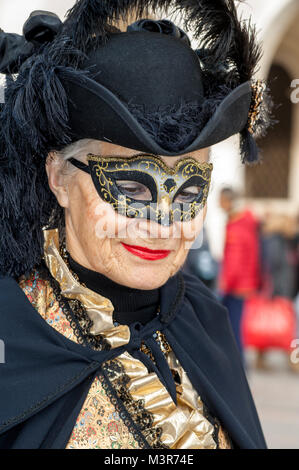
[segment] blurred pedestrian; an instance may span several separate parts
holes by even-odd
[[[292,243],[295,233],[295,228],[292,218],[281,214],[268,214],[265,219],[262,225],[262,234],[264,258],[265,263],[264,270],[267,272],[270,283],[271,296],[280,296],[292,299],[295,295],[295,266],[292,254]]]
[[[205,285],[211,289],[215,288],[218,272],[218,264],[211,252],[207,235],[206,230],[203,230],[202,241],[201,246],[197,248],[191,248],[184,266],[184,271],[190,274],[197,276]]]
[[[243,353],[243,348],[241,336],[241,323],[244,301],[249,297],[256,293],[260,285],[259,233],[258,228],[258,222],[250,211],[241,208],[239,198],[236,192],[230,188],[224,188],[220,194],[220,206],[226,213],[228,217],[226,228],[226,235],[223,260],[220,275],[219,284],[220,290],[223,295],[223,303],[228,309],[232,326],[240,352]]]
[[[296,259],[295,246],[296,224],[295,219],[285,214],[271,213],[267,213],[261,225],[262,267],[262,295],[265,297],[261,304],[256,303],[256,309],[260,309],[265,321],[268,325],[265,334],[264,345],[255,346],[257,350],[256,361],[256,367],[260,369],[267,369],[266,356],[267,350],[271,348],[280,349],[286,352],[290,368],[297,371],[298,367],[293,365],[290,359],[290,346],[295,334],[296,322],[294,308],[292,302],[296,294]],[[255,313],[256,322],[258,313]],[[273,339],[269,342],[271,335]]]

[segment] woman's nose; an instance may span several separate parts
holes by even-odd
[[[136,237],[151,239],[171,239],[175,238],[180,237],[180,223],[169,223],[169,218],[166,217],[163,224],[159,223],[155,220],[135,219],[134,229]]]

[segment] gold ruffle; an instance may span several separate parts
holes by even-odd
[[[60,254],[59,249],[59,238],[58,229],[44,231],[45,242],[44,247],[44,253],[45,261],[52,276],[60,285],[62,296],[72,300],[77,299],[83,304],[89,317],[94,322],[89,334],[96,335],[101,335],[113,349],[127,344],[130,340],[130,328],[126,325],[113,326],[113,312],[114,308],[110,300],[98,294],[83,286],[74,278]]]
[[[123,372],[130,379],[126,385],[127,392],[135,403],[142,403],[142,406],[132,407],[130,412],[135,423],[140,423],[144,418],[144,427],[143,434],[151,438],[150,445],[154,447],[158,444],[155,440],[159,435],[159,440],[165,447],[173,449],[213,449],[217,447],[213,437],[214,428],[203,413],[203,404],[197,393],[193,388],[186,374],[175,357],[173,352],[169,353],[167,358],[170,368],[179,375],[181,384],[177,386],[177,407],[173,402],[170,395],[155,373],[150,373],[142,362],[132,357],[130,353],[126,352],[103,365],[107,372],[111,382],[120,398],[122,398],[122,392],[119,386]],[[152,421],[149,421],[142,408],[146,410],[152,417]],[[145,429],[148,422],[149,429]],[[156,434],[152,428],[157,429]],[[121,367],[117,366],[120,362]]]

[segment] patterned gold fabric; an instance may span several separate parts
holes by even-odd
[[[106,362],[102,366],[118,398],[146,441],[152,448],[199,449],[231,448],[230,438],[217,420],[210,420],[205,411],[205,407],[162,333],[157,331],[156,338],[176,379],[177,407],[168,392],[155,373],[149,373],[144,364],[126,352],[113,359]],[[70,438],[67,448],[109,448],[136,449],[143,446],[133,435],[129,426],[116,403],[115,398],[110,397],[104,378],[100,376],[93,381]],[[75,280],[60,255],[57,247],[58,239],[56,231],[51,231],[48,235],[45,247],[45,257],[51,274],[61,287],[61,293],[65,298],[74,299],[78,296],[88,312],[92,312],[98,326],[102,323],[103,327],[102,335],[107,338],[112,348],[129,341],[130,335],[125,328],[121,329],[113,325],[113,307],[110,301],[82,286]],[[19,284],[32,304],[48,324],[72,341],[79,342],[71,320],[67,317],[55,295],[50,281],[42,278],[37,269],[30,276],[21,278]],[[151,351],[141,347],[151,358]]]
[[[139,446],[121,418],[119,413],[108,398],[100,380],[96,378],[93,383],[78,418],[67,447],[69,449],[84,449],[88,448],[109,449],[137,449]]]
[[[38,312],[47,322],[50,325],[57,331],[71,340],[77,342],[74,331],[59,305],[49,281],[40,278],[39,272],[35,269],[29,277],[21,277],[19,281],[20,286],[33,306],[35,307]]]

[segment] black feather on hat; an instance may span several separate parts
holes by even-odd
[[[251,24],[238,20],[235,2],[231,0],[202,1],[198,0],[80,0],[70,10],[63,24],[54,13],[37,11],[32,13],[24,26],[23,36],[0,32],[0,71],[6,75],[5,103],[0,112],[0,273],[18,276],[31,268],[41,260],[43,245],[42,229],[61,214],[57,202],[48,187],[44,161],[50,150],[58,150],[75,141],[87,138],[109,141],[122,146],[161,155],[182,155],[214,144],[240,132],[242,160],[252,162],[259,157],[253,135],[263,133],[269,124],[265,84],[251,81],[261,53],[255,39],[255,29]],[[141,19],[151,13],[171,12],[183,21],[185,32],[167,20]],[[126,20],[134,14],[138,20],[121,33],[116,27],[118,20]],[[192,31],[199,48],[193,51],[187,34]]]

